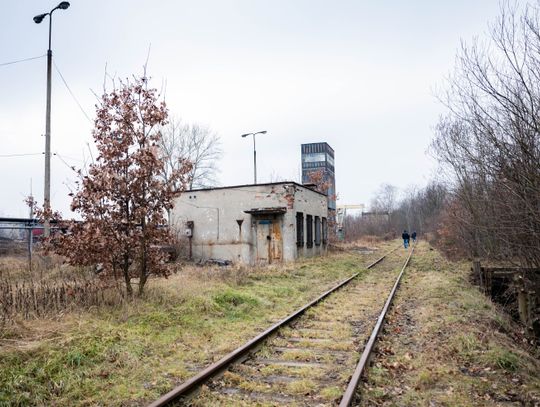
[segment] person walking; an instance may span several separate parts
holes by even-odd
[[[414,244],[416,242],[416,238],[417,234],[416,231],[413,231],[411,235],[411,237]]]
[[[404,230],[403,234],[402,232],[402,237],[404,245],[404,248],[407,249],[409,245],[410,236],[407,231],[408,230]]]

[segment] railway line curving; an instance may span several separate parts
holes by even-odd
[[[357,394],[356,389],[401,278],[411,258],[414,248],[407,252],[406,263],[395,248],[364,268],[371,269],[378,265],[376,273],[355,273],[292,314],[272,326],[257,336],[149,405],[155,407],[178,405],[246,405],[299,405],[350,405]],[[388,286],[392,286],[389,296],[385,298],[380,294],[388,291]]]

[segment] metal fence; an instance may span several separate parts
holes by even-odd
[[[16,218],[0,217],[0,256],[18,256],[16,257],[26,256],[31,266],[34,247],[40,242],[43,230],[43,225],[39,223],[37,219],[27,218]]]

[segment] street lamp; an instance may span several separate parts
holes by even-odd
[[[257,184],[257,179],[256,160],[256,149],[255,136],[258,134],[265,134],[267,133],[266,129],[265,131],[261,131],[253,133],[247,133],[240,136],[243,137],[243,138],[248,136],[251,135],[253,136],[253,140],[254,152],[253,151],[254,157],[254,184]]]
[[[44,232],[44,236],[47,237],[50,235],[50,158],[50,126],[51,104],[51,78],[52,56],[51,43],[52,21],[52,13],[58,9],[65,10],[70,7],[70,3],[66,1],[62,1],[48,13],[39,14],[33,18],[34,22],[37,24],[41,23],[46,16],[49,16],[49,32],[47,58],[47,85],[46,108],[46,121],[45,144],[45,170],[44,193],[44,207],[45,213]]]

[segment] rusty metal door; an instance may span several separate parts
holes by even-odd
[[[278,220],[274,220],[272,224],[271,247],[271,254],[272,260],[281,261],[282,259],[282,237],[281,224]]]
[[[271,263],[275,261],[282,261],[282,236],[281,225],[279,221],[275,219],[260,219],[257,223],[257,263]]]
[[[262,219],[257,221],[257,263],[271,263],[271,244],[272,220]]]

